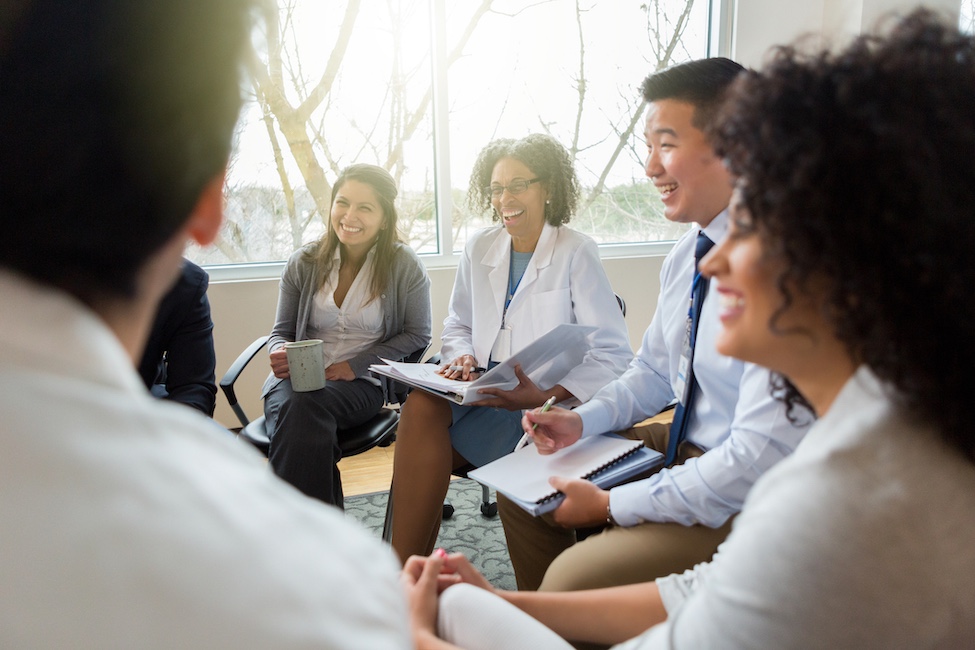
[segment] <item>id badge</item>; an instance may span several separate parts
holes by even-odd
[[[675,394],[681,404],[686,404],[687,382],[690,372],[693,351],[690,345],[690,322],[688,322],[687,330],[684,337],[678,366],[677,379],[675,387]]]
[[[499,363],[504,362],[511,354],[511,327],[503,327],[499,332],[491,353],[491,361]]]

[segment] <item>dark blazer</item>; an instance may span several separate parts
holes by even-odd
[[[186,404],[212,416],[214,411],[216,391],[215,378],[215,357],[210,308],[206,293],[209,279],[203,268],[185,259],[180,278],[162,300],[138,370],[147,387],[157,396]]]

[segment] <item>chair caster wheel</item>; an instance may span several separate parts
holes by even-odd
[[[451,519],[455,511],[455,509],[452,504],[448,502],[444,502],[442,512],[442,519],[446,520]]]
[[[498,504],[495,502],[487,504],[481,503],[480,510],[483,516],[490,518],[497,516],[498,512]]]

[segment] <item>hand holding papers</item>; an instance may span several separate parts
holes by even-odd
[[[663,455],[643,446],[642,442],[626,439],[614,434],[605,434],[582,439],[575,444],[548,455],[539,454],[534,445],[529,445],[470,472],[468,476],[496,490],[530,513],[537,516],[555,509],[565,497],[550,486],[547,480],[553,476],[588,479],[602,488],[612,487],[663,462]]]
[[[508,391],[519,384],[514,368],[520,364],[524,373],[536,384],[544,389],[554,386],[572,369],[581,363],[590,348],[588,336],[598,328],[574,324],[561,324],[508,358],[473,381],[463,381],[446,378],[437,372],[438,366],[431,364],[419,364],[395,362],[384,359],[385,365],[370,365],[371,371],[423,390],[452,399],[461,404],[469,404],[491,397],[480,392],[481,388],[499,388]]]

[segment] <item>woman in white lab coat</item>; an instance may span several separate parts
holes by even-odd
[[[403,406],[394,460],[392,544],[401,558],[431,553],[439,530],[441,511],[452,469],[470,464],[480,466],[511,451],[521,435],[521,410],[537,407],[551,397],[565,405],[583,402],[624,371],[632,356],[621,312],[592,239],[565,226],[575,210],[579,188],[569,153],[551,136],[534,134],[519,140],[505,139],[492,142],[480,153],[472,173],[469,201],[474,210],[490,209],[501,224],[480,231],[470,238],[460,262],[442,335],[442,374],[452,379],[474,380],[482,369],[498,363],[563,322],[597,326],[586,358],[553,386],[538,386],[521,373],[519,386],[509,391],[484,389],[493,396],[473,406],[461,406],[422,391],[414,391]]]

